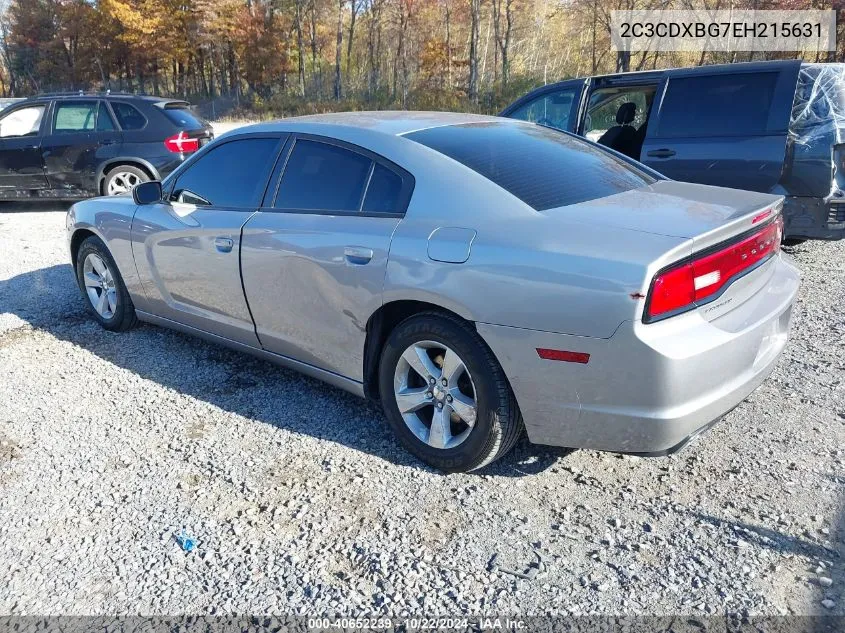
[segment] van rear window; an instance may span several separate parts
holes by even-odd
[[[565,206],[612,195],[651,184],[654,179],[591,143],[543,126],[500,122],[485,122],[431,128],[407,134],[407,138],[429,147],[463,164],[495,183],[538,211]]]

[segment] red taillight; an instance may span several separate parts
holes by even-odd
[[[171,152],[176,153],[189,153],[197,151],[199,148],[199,139],[195,138],[191,138],[186,135],[184,131],[180,131],[179,133],[164,140],[165,147]]]
[[[647,305],[645,318],[647,322],[693,308],[713,299],[738,276],[779,250],[783,228],[783,219],[779,214],[775,220],[753,234],[721,247],[714,251],[695,256],[690,260],[662,272],[655,277]]]

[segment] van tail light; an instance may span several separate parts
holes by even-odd
[[[191,138],[186,135],[184,131],[180,131],[179,133],[165,139],[164,144],[169,151],[175,153],[191,153],[199,150],[200,142],[198,138]]]
[[[662,271],[655,276],[650,289],[643,321],[648,323],[685,312],[717,298],[733,281],[776,253],[779,249],[783,232],[783,219],[779,213],[775,219],[751,233],[693,256],[689,259]]]

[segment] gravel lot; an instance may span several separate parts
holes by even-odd
[[[0,206],[0,614],[213,613],[264,614],[435,614],[648,613],[845,614],[845,244],[810,243],[791,249],[805,276],[790,343],[773,377],[716,427],[678,455],[650,460],[519,444],[514,453],[480,474],[443,476],[414,462],[392,438],[379,412],[351,396],[278,367],[149,325],[125,334],[108,333],[87,318],[65,254],[63,207]],[[195,551],[186,554],[174,539],[183,526],[196,541]]]

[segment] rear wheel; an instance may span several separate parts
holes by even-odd
[[[415,455],[435,468],[449,472],[462,472],[481,468],[510,451],[520,435],[523,425],[518,406],[502,369],[485,343],[471,326],[455,317],[436,313],[425,313],[403,321],[390,335],[383,351],[379,371],[380,394],[387,420],[402,443]]]
[[[127,193],[135,186],[140,183],[149,181],[150,177],[144,171],[137,167],[129,165],[119,165],[109,171],[106,175],[103,190],[104,195],[119,195]]]
[[[86,307],[95,319],[106,329],[114,331],[124,331],[137,325],[138,321],[133,304],[117,267],[105,244],[98,237],[90,236],[83,241],[77,254],[76,265],[77,281],[86,303]]]

